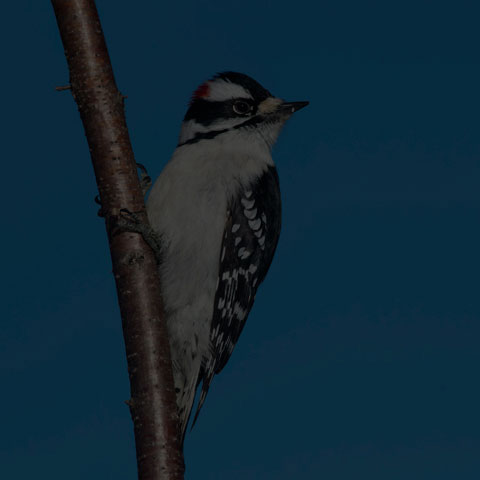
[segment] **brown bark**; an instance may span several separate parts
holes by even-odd
[[[109,57],[94,0],[52,0],[70,72],[71,90],[79,110],[90,150],[108,233],[114,274],[122,319],[132,397],[128,402],[134,425],[139,480],[182,480],[184,467],[179,432],[169,346],[162,310],[160,286],[156,261],[153,253],[139,234],[119,231],[111,228],[122,207],[134,212],[143,223],[148,221],[124,114],[123,99],[116,86]]]

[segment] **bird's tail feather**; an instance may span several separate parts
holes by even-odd
[[[213,379],[214,374],[212,369],[209,375],[207,375],[203,378],[202,389],[199,400],[197,406],[195,415],[192,424],[191,429],[194,426],[198,418],[201,409],[206,399],[210,385]]]

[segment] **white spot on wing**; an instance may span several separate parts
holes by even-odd
[[[232,233],[235,233],[240,228],[240,224],[234,224],[232,227]]]
[[[245,209],[244,212],[244,213],[247,218],[247,219],[251,220],[255,218],[257,214],[257,210],[255,207],[253,210],[249,210]]]
[[[241,202],[243,206],[247,209],[251,209],[255,203],[255,201],[253,198],[252,200],[242,199]]]
[[[246,313],[244,309],[241,306],[239,302],[236,302],[234,306],[234,312],[237,316],[240,321],[244,320]]]
[[[252,230],[257,230],[260,228],[261,224],[261,220],[257,218],[256,220],[249,220],[249,225]]]
[[[239,258],[244,259],[248,258],[251,254],[251,252],[247,250],[246,249],[245,247],[241,247],[238,252],[238,257],[241,257]],[[241,275],[245,275],[245,270],[243,269],[241,269],[240,273]]]

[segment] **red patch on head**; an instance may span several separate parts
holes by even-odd
[[[192,97],[191,101],[198,99],[204,98],[208,96],[210,92],[210,87],[208,83],[204,83],[197,88],[193,94]]]

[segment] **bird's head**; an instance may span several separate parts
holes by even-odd
[[[191,144],[199,141],[216,138],[227,133],[237,133],[243,138],[248,139],[250,135],[262,139],[271,147],[275,142],[282,127],[286,121],[293,113],[306,106],[309,102],[287,102],[275,96],[250,77],[244,74],[233,72],[224,72],[215,76],[198,87],[193,94],[189,107],[184,119],[178,145]]]

